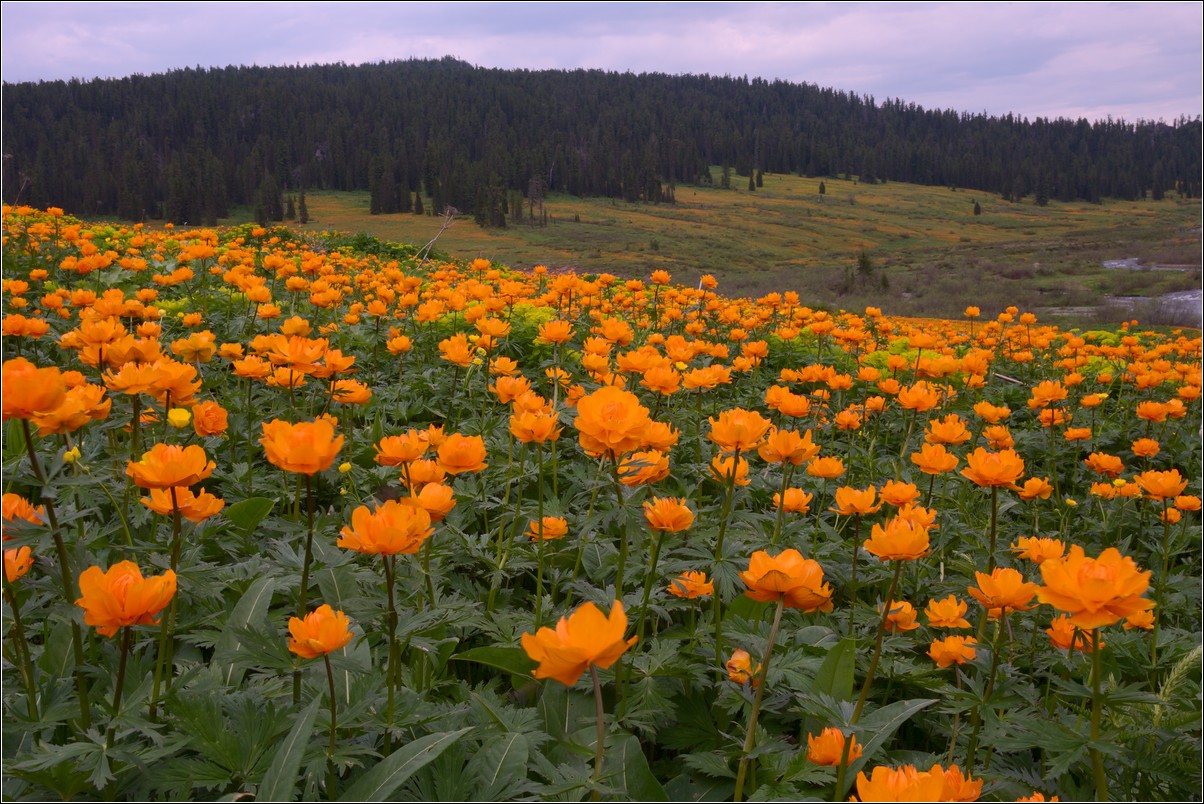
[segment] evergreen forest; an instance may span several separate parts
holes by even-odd
[[[672,204],[678,185],[712,181],[755,190],[763,173],[856,177],[862,183],[896,181],[988,191],[1008,200],[1063,201],[1201,196],[1201,118],[1156,121],[1029,119],[933,109],[812,85],[745,77],[487,69],[449,58],[361,65],[201,68],[114,79],[3,84],[3,201],[61,207],[74,214],[212,225],[236,206],[251,207],[262,222],[304,216],[304,190],[369,190],[372,213],[442,213],[450,206],[489,227],[537,216],[546,192]]]

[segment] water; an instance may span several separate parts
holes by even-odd
[[[1204,325],[1204,289],[1198,288],[1190,290],[1173,292],[1153,297],[1129,296],[1106,296],[1106,301],[1110,304],[1121,306],[1139,313],[1138,318],[1154,316],[1159,323],[1165,322],[1200,328]],[[1106,260],[1101,263],[1105,268],[1146,271],[1164,271],[1183,270],[1174,266],[1152,265],[1141,265],[1136,257],[1116,260]]]

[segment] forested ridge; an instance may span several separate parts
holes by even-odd
[[[1013,200],[1029,196],[1045,201],[1200,195],[1201,122],[1199,116],[1169,122],[1024,119],[933,109],[810,85],[726,76],[486,69],[448,58],[361,65],[201,68],[104,80],[3,84],[4,201],[63,207],[73,213],[213,224],[234,205],[252,205],[263,219],[283,219],[305,189],[371,190],[372,212],[442,211],[449,204],[489,225],[503,225],[550,191],[672,203],[676,185],[712,180],[755,190],[760,172],[857,176],[861,182],[894,181],[973,188]],[[710,165],[722,166],[719,179],[711,176]]]

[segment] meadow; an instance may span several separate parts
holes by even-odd
[[[812,306],[853,309],[875,306],[899,315],[955,317],[969,304],[1001,309],[1013,304],[1065,325],[1117,324],[1130,316],[1105,302],[1107,296],[1151,296],[1200,287],[1200,202],[1177,199],[1036,204],[1031,196],[1014,203],[983,192],[891,182],[869,185],[846,179],[766,174],[761,189],[747,191],[747,177],[732,177],[733,189],[720,189],[717,168],[714,186],[679,186],[674,204],[648,204],[554,194],[545,201],[548,226],[513,223],[504,229],[479,227],[467,214],[440,236],[436,247],[459,259],[485,258],[515,267],[546,266],[640,278],[659,268],[692,285],[703,274],[713,274],[730,294],[755,297],[772,292],[799,291]],[[438,233],[441,219],[408,214],[370,215],[368,194],[319,192],[307,195],[312,222],[304,230],[364,231],[384,239],[424,244]],[[1180,271],[1121,271],[1103,267],[1103,261],[1127,258],[1180,267]],[[869,258],[869,271],[858,265],[861,252]],[[1156,305],[1143,310],[1152,321]],[[983,214],[972,214],[976,201]],[[1159,323],[1186,323],[1164,318]]]
[[[57,210],[4,207],[3,785],[6,800],[862,800],[1191,800],[1201,793],[1201,332],[1127,322],[1115,328],[1064,329],[1018,307],[969,304],[953,318],[888,317],[878,306],[834,309],[785,287],[747,298],[708,273],[681,281],[657,263],[592,272],[418,255],[418,247],[334,231],[338,197],[313,196],[314,227],[149,227],[77,220]]]

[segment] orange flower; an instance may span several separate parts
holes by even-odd
[[[206,401],[192,407],[194,429],[197,435],[201,437],[224,434],[228,427],[228,413],[221,405],[212,401]]]
[[[526,633],[522,634],[522,645],[528,656],[539,665],[533,673],[535,678],[552,678],[567,686],[575,684],[585,670],[592,665],[605,669],[610,667],[638,638],[623,639],[629,623],[621,602],[616,599],[608,618],[591,602],[584,603],[567,618],[561,617],[555,629],[543,627],[534,634]]]
[[[151,489],[165,489],[175,486],[191,486],[209,477],[216,467],[214,461],[209,461],[203,448],[195,445],[185,447],[158,443],[137,462],[131,461],[127,464],[126,474],[140,487]]]
[[[669,593],[684,599],[695,599],[701,597],[708,597],[714,594],[714,587],[713,582],[707,580],[706,573],[699,571],[686,571],[671,583],[668,588]]]
[[[797,431],[776,429],[775,427],[758,449],[758,453],[763,460],[772,463],[780,463],[787,462],[795,466],[799,465],[812,459],[819,451],[819,447],[813,443],[811,431],[807,430],[800,436]]]
[[[1125,630],[1131,630],[1138,628],[1145,630],[1151,630],[1154,626],[1154,619],[1153,612],[1149,610],[1136,612],[1125,619],[1123,626]]]
[[[568,533],[568,523],[563,517],[551,516],[544,516],[539,523],[533,521],[529,523],[528,534],[532,541],[537,541],[541,538],[545,540],[560,539]]]
[[[4,549],[3,554],[5,578],[11,584],[26,574],[33,564],[32,550],[28,545],[11,549]]]
[[[909,603],[904,601],[892,601],[885,605],[888,610],[885,627],[888,632],[901,632],[913,630],[920,626],[916,621],[917,613],[913,606]],[[884,606],[879,605],[879,612],[883,612]]]
[[[967,602],[957,599],[955,595],[951,594],[942,600],[932,599],[924,611],[930,626],[942,628],[968,628],[972,626],[964,617],[968,610]]]
[[[1092,453],[1083,461],[1093,472],[1113,478],[1117,477],[1123,470],[1123,463],[1119,457],[1103,453]]]
[[[1040,382],[1033,390],[1027,404],[1029,408],[1034,410],[1047,407],[1055,403],[1067,399],[1068,393],[1061,383],[1050,380]]]
[[[891,480],[885,483],[879,492],[879,496],[884,503],[899,507],[913,503],[919,498],[920,492],[914,484]]]
[[[784,503],[780,493],[774,493],[774,508],[781,508],[788,512],[795,513],[807,513],[814,496],[796,487],[790,487],[785,490],[785,499]]]
[[[583,449],[592,455],[613,457],[640,448],[645,431],[651,422],[647,408],[643,407],[635,395],[627,391],[611,386],[604,386],[593,393],[579,399],[576,406],[577,416],[574,423],[579,432],[579,441]]]
[[[112,401],[104,398],[105,388],[85,383],[68,389],[60,405],[50,411],[34,414],[33,421],[38,430],[39,435],[73,432],[91,421],[107,418],[111,409]]]
[[[264,447],[268,460],[274,465],[286,471],[309,475],[329,468],[343,445],[344,439],[343,435],[335,436],[334,426],[329,418],[321,418],[313,422],[305,422],[294,424],[278,419],[263,424],[263,435],[259,441]]]
[[[855,735],[849,735],[850,744],[847,759],[844,755],[846,738],[839,728],[828,727],[823,729],[818,737],[808,733],[807,738],[808,745],[807,760],[814,764],[824,766],[839,766],[844,758],[847,764],[852,762],[861,756],[864,748],[857,742]]]
[[[469,344],[467,335],[462,332],[440,342],[438,346],[441,357],[459,367],[466,367],[471,364],[474,356],[473,347]]]
[[[561,430],[557,417],[549,413],[523,411],[510,416],[510,430],[516,439],[522,443],[531,443],[542,444],[559,437]]]
[[[976,649],[972,646],[978,643],[973,637],[957,636],[956,635],[933,641],[927,653],[937,664],[941,668],[946,668],[953,664],[964,664],[974,659],[976,654]]]
[[[1154,423],[1161,423],[1167,418],[1168,410],[1164,404],[1154,401],[1143,401],[1137,405],[1136,414],[1141,419]]]
[[[1047,560],[1040,567],[1045,585],[1036,590],[1038,600],[1072,615],[1071,622],[1084,630],[1109,625],[1152,608],[1155,603],[1142,597],[1149,585],[1150,571],[1140,572],[1132,558],[1121,555],[1116,548],[1107,548],[1096,558],[1088,558],[1080,545],[1072,545],[1068,557]]]
[[[1050,627],[1045,630],[1055,648],[1062,650],[1077,650],[1084,653],[1094,653],[1092,640],[1087,633],[1073,624],[1070,617],[1062,614],[1052,620]],[[1107,645],[1102,639],[1099,644],[1101,648]]]
[[[1163,500],[1176,497],[1184,491],[1187,485],[1187,480],[1183,478],[1177,469],[1166,471],[1146,471],[1136,476],[1135,481],[1142,489],[1148,497],[1159,500]]]
[[[566,342],[572,338],[573,330],[571,325],[568,321],[558,320],[553,320],[540,325],[539,327],[537,341],[541,343],[553,344],[557,344]]]
[[[499,376],[495,383],[488,388],[495,394],[501,403],[508,404],[523,393],[531,389],[531,383],[527,378],[520,376]]]
[[[1034,478],[1027,479],[1017,494],[1021,499],[1030,500],[1038,498],[1043,499],[1048,499],[1052,493],[1054,489],[1047,478]]]
[[[845,473],[845,468],[841,459],[834,457],[819,457],[811,459],[807,466],[807,475],[824,479],[834,479],[841,476]]]
[[[429,443],[418,430],[411,429],[402,435],[383,437],[376,446],[375,462],[387,466],[397,466],[410,463],[419,459],[426,453]]]
[[[30,419],[36,414],[48,412],[56,408],[63,402],[67,389],[58,367],[38,368],[24,358],[19,357],[4,362],[2,368],[2,416],[5,421],[11,418]]]
[[[936,407],[941,402],[941,395],[936,387],[924,381],[918,381],[914,385],[901,388],[896,397],[900,406],[905,409],[924,412]]]
[[[1011,449],[995,453],[979,447],[966,458],[968,467],[962,470],[961,474],[979,486],[1017,488],[1015,482],[1024,472],[1025,467],[1023,459]]]
[[[872,485],[863,491],[846,485],[836,490],[835,495],[836,507],[828,509],[844,516],[863,515],[875,513],[882,507],[883,502],[876,502],[876,487]]]
[[[675,533],[685,531],[694,523],[694,513],[687,505],[685,499],[665,498],[654,498],[643,503],[645,518],[650,528],[657,531]]]
[[[746,452],[759,446],[772,423],[756,412],[737,408],[721,412],[718,419],[710,418],[711,430],[709,436],[710,440],[718,445],[723,452]]]
[[[992,449],[999,450],[1010,449],[1014,446],[1015,442],[1008,428],[1002,425],[995,425],[984,428],[982,435]]]
[[[475,473],[484,470],[488,465],[485,461],[487,449],[481,436],[466,436],[456,432],[447,437],[439,447],[437,453],[439,466],[449,474],[456,475],[467,472]]]
[[[935,419],[930,421],[925,437],[926,442],[932,444],[943,444],[960,445],[971,439],[971,435],[964,421],[956,414],[950,414],[941,419]]]
[[[432,522],[441,522],[456,504],[452,487],[436,482],[423,483],[418,493],[400,500],[404,504],[424,509],[429,515]]]
[[[941,797],[941,801],[966,802],[974,802],[980,798],[983,779],[974,779],[962,774],[957,765],[953,765],[943,771],[945,778],[945,787]],[[941,765],[933,765],[932,772],[941,772]]]
[[[736,649],[730,658],[726,661],[725,666],[730,681],[740,684],[752,682],[755,687],[758,683],[758,677],[761,668],[760,663],[754,663],[749,653],[742,649]]]
[[[1131,448],[1134,455],[1140,457],[1151,458],[1157,455],[1160,451],[1160,445],[1157,440],[1150,438],[1141,438],[1132,442]]]
[[[98,566],[89,567],[79,576],[79,588],[82,596],[75,603],[85,610],[84,624],[96,627],[100,634],[112,638],[120,628],[134,625],[155,624],[157,615],[166,607],[176,592],[176,574],[169,569],[164,575],[144,578],[138,566],[132,561],[121,561],[105,572]]]
[[[371,511],[365,506],[359,506],[353,511],[351,526],[344,526],[337,541],[338,546],[368,554],[394,555],[416,553],[433,531],[430,515],[424,507],[406,504],[396,500],[389,500],[380,505],[375,511]]]
[[[934,475],[942,474],[953,470],[959,463],[958,458],[947,450],[943,444],[924,444],[918,453],[913,453],[910,457],[911,461],[924,473]]]
[[[171,489],[149,488],[149,497],[141,498],[141,502],[149,509],[162,515],[170,516],[177,507],[182,517],[194,522],[201,522],[217,514],[223,509],[225,504],[223,500],[207,492],[203,488],[195,496],[187,486],[180,486],[175,489],[176,505],[173,509]]]
[[[863,542],[863,547],[882,561],[895,560],[915,560],[928,554],[930,543],[928,528],[897,516],[887,522],[885,526],[874,524],[871,531],[871,537]]]
[[[986,401],[982,401],[974,405],[973,410],[978,417],[989,424],[997,424],[1010,415],[1011,411],[1007,406],[998,406]]]
[[[1020,557],[1033,562],[1039,565],[1046,560],[1053,558],[1061,558],[1065,550],[1065,545],[1061,540],[1041,537],[1022,537],[1011,547]]]
[[[329,604],[323,604],[313,611],[306,614],[305,618],[290,617],[288,628],[290,635],[288,649],[302,658],[310,659],[342,649],[351,642],[353,635],[350,629],[350,621],[342,611],[335,611]]]
[[[944,771],[937,768],[932,771],[921,772],[911,765],[906,765],[897,769],[880,766],[873,768],[871,776],[867,777],[864,771],[859,772],[856,780],[857,796],[850,799],[867,802],[914,801],[940,801],[945,785]]]
[[[988,618],[992,620],[998,619],[1009,611],[1027,611],[1035,606],[1030,602],[1039,589],[1036,583],[1026,582],[1020,572],[1011,568],[997,567],[989,574],[976,571],[977,587],[966,587],[969,594],[988,610]]]
[[[736,486],[747,486],[750,482],[747,477],[749,469],[748,461],[741,456],[736,461],[736,456],[726,457],[716,455],[712,461],[710,467],[711,476],[720,483],[727,483],[730,477]]]
[[[766,551],[756,551],[751,556],[748,570],[740,573],[739,578],[748,586],[745,595],[760,602],[776,601],[784,598],[786,608],[797,608],[809,612],[817,610],[827,612],[832,610],[831,588],[823,582],[823,572],[819,563],[811,559],[804,559],[797,550],[788,549],[775,556],[770,556]]]
[[[623,459],[618,468],[620,481],[623,485],[631,487],[653,483],[668,477],[670,470],[668,458],[662,452],[654,450],[633,452]]]

